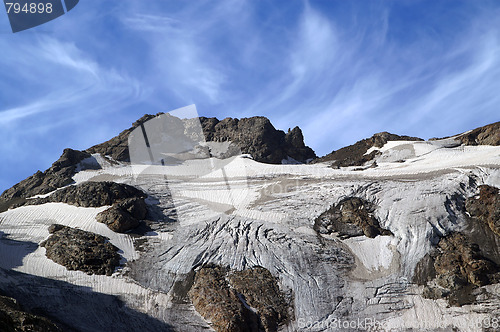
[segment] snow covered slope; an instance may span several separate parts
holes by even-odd
[[[434,248],[442,236],[467,229],[468,223],[461,199],[474,195],[482,183],[500,188],[500,146],[461,146],[447,139],[432,141],[392,141],[383,146],[375,160],[378,167],[348,167],[333,169],[324,164],[279,165],[263,164],[242,155],[225,165],[224,170],[193,177],[208,160],[190,160],[178,166],[144,166],[139,169],[124,162],[114,162],[95,154],[100,169],[77,170],[73,178],[77,184],[86,181],[114,181],[135,186],[149,194],[148,200],[160,213],[148,223],[149,231],[141,233],[116,234],[95,220],[95,216],[107,207],[87,208],[58,203],[24,206],[0,213],[0,265],[2,269],[1,288],[17,287],[30,308],[42,308],[46,314],[82,331],[163,330],[190,331],[211,330],[210,322],[204,320],[189,301],[179,301],[179,285],[187,281],[193,270],[210,262],[236,271],[261,265],[275,276],[283,293],[290,295],[294,318],[279,327],[280,331],[386,330],[481,331],[498,321],[500,310],[500,284],[483,286],[476,303],[451,308],[444,299],[433,300],[422,297],[423,287],[415,283],[415,270],[420,261]],[[45,257],[45,248],[37,246],[49,235],[47,227],[55,222],[106,236],[120,251],[124,265],[111,276],[97,276],[69,270]],[[319,234],[313,229],[316,217],[346,197],[359,197],[376,205],[374,214],[382,226],[394,235],[371,238],[359,236],[341,240],[333,234]],[[43,302],[44,298],[64,296],[63,291],[51,285],[42,290],[44,282],[32,281],[33,276],[82,288],[87,292],[115,297],[134,313],[126,312],[120,317],[105,318],[92,308],[97,304],[87,299],[82,301],[81,308],[64,308],[53,300]],[[86,311],[91,314],[85,322],[74,321]],[[145,325],[148,318],[154,319],[155,324]],[[40,297],[30,297],[29,289]]]

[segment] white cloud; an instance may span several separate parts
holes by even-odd
[[[15,70],[16,74],[23,73],[21,82],[32,85],[39,93],[33,96],[25,93],[19,101],[19,105],[9,108],[0,109],[0,123],[6,125],[14,121],[39,115],[43,113],[57,113],[61,112],[70,119],[79,116],[79,112],[83,109],[86,113],[95,110],[102,110],[114,104],[119,107],[128,99],[135,99],[141,95],[141,86],[136,80],[118,73],[111,69],[104,69],[73,44],[62,42],[50,37],[43,37],[34,41],[29,45],[23,45],[19,48],[12,45],[5,46],[9,53],[20,54],[16,66],[21,70]],[[17,92],[13,90],[23,90],[22,83],[11,82],[12,95]],[[0,60],[0,66],[6,71],[12,63]],[[43,126],[44,119],[42,116],[39,120],[39,125]],[[9,91],[3,91],[4,94],[9,95]],[[20,48],[25,52],[20,52]]]

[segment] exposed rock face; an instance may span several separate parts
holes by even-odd
[[[82,207],[98,207],[108,205],[112,205],[125,199],[134,198],[145,198],[147,194],[136,188],[126,184],[111,182],[85,182],[78,185],[72,185],[57,191],[49,196],[44,198],[40,198],[27,201],[28,204],[42,204],[50,202],[60,202]]]
[[[219,142],[228,141],[232,141],[240,148],[242,152],[251,154],[254,159],[261,162],[272,163],[278,164],[289,156],[300,162],[305,162],[310,159],[316,158],[314,151],[310,148],[304,145],[301,129],[297,127],[285,134],[282,130],[276,130],[268,119],[264,117],[256,117],[239,119],[227,118],[221,121],[215,118],[210,118],[200,117],[200,121],[207,141],[215,141]],[[132,127],[124,131],[117,136],[106,142],[92,147],[86,150],[86,152],[93,153],[98,153],[111,156],[114,160],[121,161],[130,161],[128,146],[128,137],[131,132],[145,122],[155,117],[154,115],[146,115],[134,123]],[[187,124],[189,127],[189,120],[185,120]]]
[[[130,198],[114,204],[112,207],[100,213],[96,216],[96,220],[107,225],[112,230],[119,233],[123,233],[137,227],[142,219],[145,219],[147,214],[147,208],[146,204],[142,198]]]
[[[490,282],[488,275],[495,272],[496,268],[494,263],[486,259],[482,256],[478,245],[469,241],[466,236],[460,233],[454,233],[441,239],[438,244],[438,254],[435,260],[434,265],[438,277],[438,284],[446,288],[455,289],[468,283],[477,286],[483,286]]]
[[[434,272],[436,277],[433,281],[434,286],[431,285],[427,286],[424,292],[424,296],[436,299],[436,298],[447,297],[451,305],[461,305],[475,300],[469,293],[473,288],[498,282],[500,269],[496,264],[483,256],[478,245],[471,242],[467,236],[461,233],[453,233],[440,239],[437,247],[437,251],[432,255]]]
[[[92,156],[88,153],[70,149],[65,149],[61,157],[48,169],[44,172],[39,171],[33,175],[22,181],[4,192],[0,197],[0,203],[3,203],[5,209],[12,205],[11,203],[20,203],[27,198],[35,195],[48,193],[56,189],[67,185],[73,182],[72,177],[75,172],[76,165],[85,159]]]
[[[488,185],[480,186],[480,194],[466,199],[466,208],[470,215],[475,218],[488,225],[492,232],[493,232],[500,237],[500,196],[499,189]]]
[[[290,318],[287,305],[284,297],[279,288],[276,280],[267,269],[260,267],[255,267],[247,270],[233,272],[229,276],[229,280],[230,286],[236,290],[241,295],[243,300],[251,307],[257,310],[260,325],[266,332],[277,331],[278,325]]]
[[[366,156],[365,153],[372,147],[382,148],[388,141],[423,141],[422,139],[415,137],[397,135],[386,132],[382,132],[374,135],[370,138],[359,141],[352,145],[340,149],[320,158],[316,159],[315,162],[319,162],[334,161],[332,166],[337,167],[360,166],[373,159],[379,154],[376,150]]]
[[[463,134],[457,137],[463,144],[468,145],[492,145],[496,146],[500,145],[500,122],[496,122],[482,127],[477,128],[467,133]]]
[[[108,238],[89,232],[61,225],[55,224],[48,227],[51,234],[48,239],[39,245],[46,248],[46,256],[55,262],[66,267],[68,270],[77,270],[85,272],[89,274],[111,275],[120,262],[120,256],[117,252],[118,248],[108,242]]]
[[[14,298],[0,296],[0,331],[5,332],[60,332],[63,330],[46,318],[28,313],[24,311]]]
[[[85,182],[81,184],[69,186],[59,190],[47,197],[26,200],[16,206],[28,204],[37,205],[52,202],[60,202],[82,207],[98,207],[108,205],[113,205],[110,208],[98,214],[96,218],[98,222],[104,223],[112,230],[116,232],[122,233],[137,227],[142,219],[146,218],[148,210],[144,199],[147,195],[140,190],[132,186],[124,184],[112,182]]]
[[[318,233],[325,234],[337,233],[341,239],[364,235],[370,238],[373,238],[379,235],[392,235],[391,231],[381,228],[378,221],[373,214],[375,208],[373,204],[367,201],[357,197],[350,197],[343,200],[326,211],[316,218],[314,228]]]
[[[310,148],[305,146],[300,128],[296,127],[286,134],[280,130],[276,130],[269,120],[264,117],[255,117],[238,119],[232,118],[227,118],[220,121],[215,118],[206,118],[202,117],[200,120],[207,140],[220,142],[227,141],[233,141],[238,145],[243,153],[249,153],[257,161],[276,164],[280,163],[289,156],[290,157],[300,162],[305,162],[316,157],[314,151]]]
[[[193,286],[189,292],[189,295],[197,311],[206,319],[212,321],[212,327],[218,332],[228,332],[251,331],[257,330],[256,322],[251,320],[251,313],[240,300],[235,290],[231,289],[225,279],[226,271],[222,267],[214,266],[208,266],[200,269],[196,274]]]
[[[230,272],[219,266],[211,265],[203,267],[197,272],[189,295],[197,311],[206,319],[210,320],[214,329],[219,332],[250,331],[277,331],[278,325],[289,318],[288,309],[284,297],[280,291],[275,278],[264,268],[258,267],[238,272]]]

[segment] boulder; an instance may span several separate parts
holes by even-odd
[[[39,245],[45,248],[47,257],[57,263],[64,266],[69,270],[77,270],[85,272],[89,274],[107,275],[111,275],[120,263],[120,256],[118,253],[118,248],[111,244],[108,238],[97,234],[57,224],[49,226],[50,237]]]
[[[380,227],[379,222],[374,215],[375,206],[371,203],[363,199],[356,197],[347,197],[316,218],[314,228],[319,234],[327,234],[336,233],[342,239],[364,235],[370,238],[373,238],[379,235],[393,235],[390,231]]]
[[[188,294],[195,308],[205,319],[210,321],[216,332],[249,332],[258,330],[257,322],[252,317],[252,312],[246,308],[235,290],[230,288],[225,278],[227,272],[224,268],[217,266],[207,266],[202,268],[196,273],[193,285]]]

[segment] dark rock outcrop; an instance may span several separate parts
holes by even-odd
[[[98,222],[104,223],[112,230],[116,232],[122,233],[137,227],[140,223],[140,221],[146,218],[148,212],[147,205],[144,200],[147,195],[140,190],[130,185],[112,182],[92,182],[92,181],[66,187],[59,190],[47,197],[26,200],[14,206],[43,204],[53,202],[60,202],[81,207],[97,207],[111,205],[113,206],[98,214],[96,218]]]
[[[378,221],[373,214],[375,208],[373,204],[367,201],[357,197],[349,197],[336,204],[316,218],[314,228],[319,234],[326,234],[337,233],[341,239],[364,235],[368,237],[373,238],[379,235],[393,235],[389,230],[381,228]]]
[[[219,142],[228,141],[232,141],[241,149],[242,153],[246,153],[251,154],[256,161],[277,164],[281,163],[283,159],[290,157],[299,162],[305,162],[316,157],[315,152],[304,144],[302,132],[298,126],[287,132],[286,134],[280,130],[276,130],[268,118],[262,117],[255,117],[238,119],[232,118],[227,118],[220,121],[215,118],[209,118],[201,117],[200,119],[207,142],[208,141],[215,141]]]
[[[231,272],[222,267],[213,265],[203,267],[196,272],[193,284],[188,294],[196,309],[204,318],[211,321],[213,327],[217,332],[258,331],[277,331],[279,325],[289,318],[289,307],[286,303],[284,295],[280,291],[276,280],[266,269],[259,267],[237,272]]]
[[[491,145],[496,146],[500,145],[500,122],[496,122],[482,127],[477,128],[469,132],[460,135],[456,138],[461,141],[462,144],[467,145]]]
[[[147,208],[146,204],[142,198],[130,198],[114,204],[112,207],[100,213],[96,216],[96,220],[107,225],[113,232],[123,233],[135,228],[140,225],[140,220],[145,219],[147,214]]]
[[[4,210],[8,208],[12,205],[22,203],[25,199],[38,194],[45,194],[72,183],[72,177],[75,173],[76,166],[83,160],[92,156],[88,153],[70,149],[65,149],[61,157],[48,169],[44,172],[39,171],[33,175],[22,181],[5,191],[0,197],[0,207]]]
[[[47,257],[57,263],[64,266],[69,270],[77,270],[85,272],[89,274],[111,275],[116,267],[120,265],[120,256],[118,253],[118,248],[109,243],[109,239],[103,236],[89,232],[57,224],[53,224],[49,228],[50,235],[48,239],[41,243],[40,246],[45,247]]]
[[[480,186],[480,193],[467,199],[465,204],[467,212],[474,218],[486,224],[491,230],[494,233],[498,236],[500,236],[500,193],[498,188],[486,185]]]
[[[354,144],[332,152],[325,156],[317,159],[313,162],[324,162],[333,161],[332,166],[335,167],[360,166],[364,165],[365,163],[374,159],[380,152],[374,151],[366,156],[365,153],[372,147],[382,148],[388,141],[423,141],[422,139],[415,137],[397,135],[386,132],[378,133],[369,138],[359,141]]]
[[[220,121],[215,118],[199,117],[206,140],[219,142],[232,141],[240,148],[243,153],[251,154],[255,160],[262,162],[278,164],[289,156],[299,162],[305,162],[316,157],[314,151],[310,148],[304,145],[301,129],[297,127],[285,134],[282,130],[276,130],[269,120],[264,117],[257,117],[237,119],[229,118]],[[128,147],[128,137],[133,130],[149,120],[153,119],[155,115],[145,115],[133,124],[132,127],[122,132],[117,136],[106,142],[92,147],[85,151],[89,153],[97,153],[110,156],[115,160],[128,162],[130,159]],[[190,120],[185,120],[188,127]],[[158,112],[157,116],[164,114]]]
[[[23,310],[16,300],[12,298],[0,295],[0,331],[5,332],[60,332],[64,331],[47,318],[36,315],[34,315]]]
[[[133,198],[145,198],[147,195],[140,190],[132,186],[125,184],[104,181],[102,182],[94,182],[90,181],[76,185],[68,186],[57,191],[47,197],[28,200],[25,204],[42,204],[52,202],[60,202],[82,207],[97,207],[109,205],[112,205],[126,199]]]

